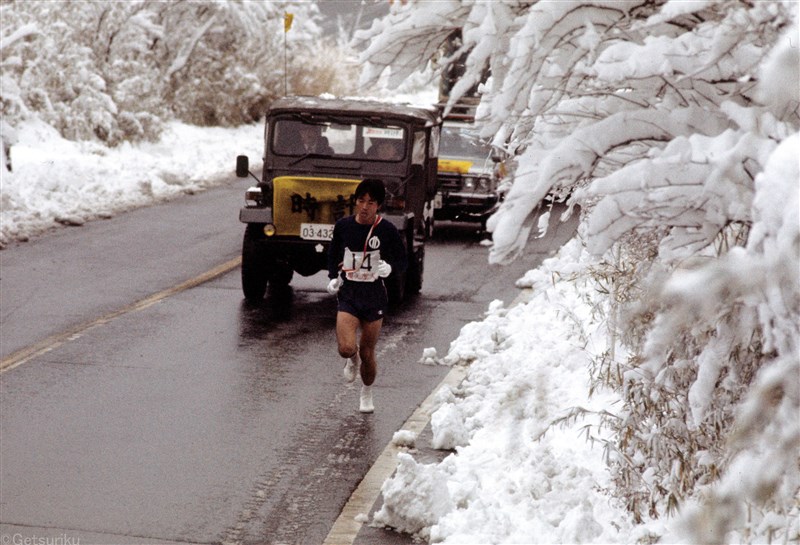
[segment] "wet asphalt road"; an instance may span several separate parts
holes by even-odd
[[[0,352],[4,362],[17,364],[0,375],[0,522],[2,545],[17,539],[48,536],[82,543],[321,543],[353,490],[394,433],[440,381],[448,369],[416,364],[424,348],[435,347],[442,356],[463,325],[480,317],[493,298],[510,302],[518,294],[512,283],[569,237],[572,225],[559,226],[547,240],[532,242],[529,255],[508,267],[488,267],[485,250],[471,225],[445,224],[427,248],[423,293],[387,318],[378,347],[379,374],[375,389],[376,413],[364,416],[357,411],[358,387],[343,384],[334,338],[335,300],[325,292],[325,273],[306,278],[296,276],[289,293],[271,294],[262,306],[243,302],[235,259],[239,254],[243,227],[236,219],[246,182],[230,181],[219,188],[76,228],[64,229],[0,252]],[[205,282],[182,284],[223,263],[228,271]]]

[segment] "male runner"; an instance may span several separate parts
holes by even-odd
[[[385,190],[382,180],[366,179],[357,186],[355,193],[355,214],[338,220],[334,227],[333,237],[328,256],[329,282],[327,290],[332,294],[338,294],[338,306],[336,332],[339,354],[347,359],[343,372],[345,379],[352,383],[360,367],[360,375],[363,383],[360,396],[360,412],[373,413],[372,387],[377,373],[375,349],[388,301],[383,279],[389,276],[392,271],[403,273],[407,266],[407,257],[400,235],[394,225],[380,217],[377,212],[385,200]],[[361,331],[360,341],[356,339],[359,327]]]

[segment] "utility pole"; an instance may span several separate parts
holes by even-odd
[[[285,11],[284,16],[284,96],[287,96],[288,65],[287,54],[287,35],[292,25],[293,19],[293,14]]]

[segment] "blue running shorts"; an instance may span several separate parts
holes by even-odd
[[[381,281],[365,283],[345,281],[338,294],[338,311],[345,312],[352,315],[365,322],[371,322],[383,319],[388,307],[388,299],[384,285]]]

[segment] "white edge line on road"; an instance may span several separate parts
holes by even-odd
[[[80,324],[64,331],[50,336],[34,344],[16,351],[0,361],[0,373],[4,373],[56,348],[67,342],[78,338],[86,331],[105,324],[121,316],[131,312],[144,309],[168,297],[197,286],[224,274],[239,266],[241,262],[241,257],[237,257],[177,285],[154,294],[132,304],[102,316],[94,320]]]
[[[367,516],[378,498],[383,482],[391,476],[397,465],[397,454],[404,450],[391,442],[383,450],[351,496],[333,525],[322,545],[352,545],[364,523],[359,521],[363,516]],[[402,426],[401,430],[413,432],[418,436],[427,426],[432,414],[436,409],[436,395],[444,385],[455,389],[467,375],[468,366],[454,366]],[[512,301],[511,308],[527,298],[530,290],[524,290]]]

